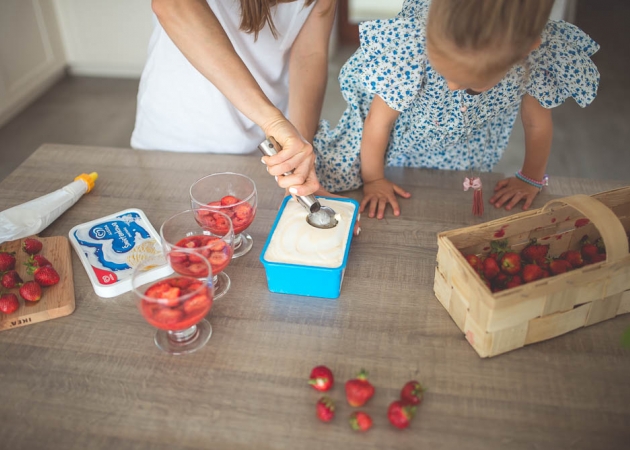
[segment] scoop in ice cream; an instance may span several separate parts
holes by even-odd
[[[353,225],[353,217],[356,206],[349,202],[319,198],[320,203],[331,208],[336,211],[335,219],[339,222],[334,228],[322,229],[311,226],[307,221],[307,212],[294,198],[288,201],[277,224],[264,256],[265,261],[311,266],[335,268],[342,265],[350,230]]]

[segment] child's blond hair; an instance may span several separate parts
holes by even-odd
[[[471,70],[474,76],[487,77],[505,71],[527,55],[540,36],[549,18],[555,0],[433,0],[430,6],[427,25],[427,42],[431,50],[450,58],[457,58],[456,52],[468,61],[467,68]]]

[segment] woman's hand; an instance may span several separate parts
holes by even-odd
[[[279,186],[289,190],[290,194],[304,196],[314,193],[321,187],[316,177],[314,164],[315,156],[312,145],[305,140],[294,126],[286,118],[282,117],[274,120],[263,127],[266,136],[271,136],[278,142],[282,149],[275,156],[265,156],[261,159],[267,166],[268,173],[276,177]],[[283,175],[293,170],[291,175]]]
[[[369,217],[372,218],[376,215],[377,219],[383,219],[387,203],[391,204],[395,217],[400,215],[400,210],[396,195],[406,198],[410,198],[411,194],[395,184],[384,178],[380,179],[365,183],[363,188],[364,196],[361,202],[359,211],[363,212],[365,207],[369,205]]]
[[[527,210],[531,205],[533,201],[539,192],[539,189],[514,177],[510,177],[499,181],[496,185],[494,190],[495,192],[489,202],[499,209],[507,202],[505,209],[509,211],[518,203],[522,200],[524,201],[523,210]]]

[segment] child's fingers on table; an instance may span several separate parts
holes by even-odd
[[[411,193],[410,193],[399,186],[395,184],[393,184],[393,186],[394,192],[402,197],[406,198],[410,198],[411,197]]]
[[[533,194],[528,194],[526,198],[525,202],[523,206],[523,210],[528,210],[531,205],[537,194],[535,193]]]
[[[368,215],[370,218],[374,218],[376,214],[376,212],[378,205],[378,198],[375,196],[371,196],[370,202],[369,205],[369,211]]]
[[[392,194],[389,198],[388,196],[388,201],[391,205],[393,212],[395,216],[399,216],[400,214],[400,209],[399,204],[394,194]]]
[[[503,206],[503,204],[512,198],[515,192],[515,190],[511,189],[505,189],[499,192],[493,197],[495,200],[491,200],[491,203],[494,203],[495,207],[499,208]]]
[[[389,201],[387,198],[379,198],[378,206],[377,219],[382,219],[384,216],[385,210]]]
[[[508,187],[504,187],[499,190],[495,192],[493,196],[491,197],[490,202],[491,203],[493,204],[497,202],[505,193],[510,191],[512,189]]]
[[[510,210],[519,202],[528,195],[524,192],[520,191],[515,191],[511,199],[506,206],[505,209],[509,211]]]
[[[495,186],[494,190],[495,192],[507,186],[510,180],[509,178],[499,180]]]
[[[359,213],[365,212],[364,211],[366,207],[369,203],[371,199],[371,195],[364,195],[364,196],[361,201],[359,207]]]

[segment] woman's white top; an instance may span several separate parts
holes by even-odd
[[[138,149],[242,154],[252,152],[265,137],[261,129],[237,110],[219,90],[193,67],[171,40],[156,19],[155,27],[149,43],[148,58],[140,80],[135,127],[131,139],[131,147]],[[239,0],[206,0],[226,32],[236,51],[271,102],[287,116],[289,95],[289,58],[292,45],[309,15],[315,2],[308,7],[304,7],[304,0],[280,4],[272,8],[273,20],[279,36],[275,39],[267,25],[261,30],[256,41],[254,35],[239,30],[241,18],[240,4]]]

